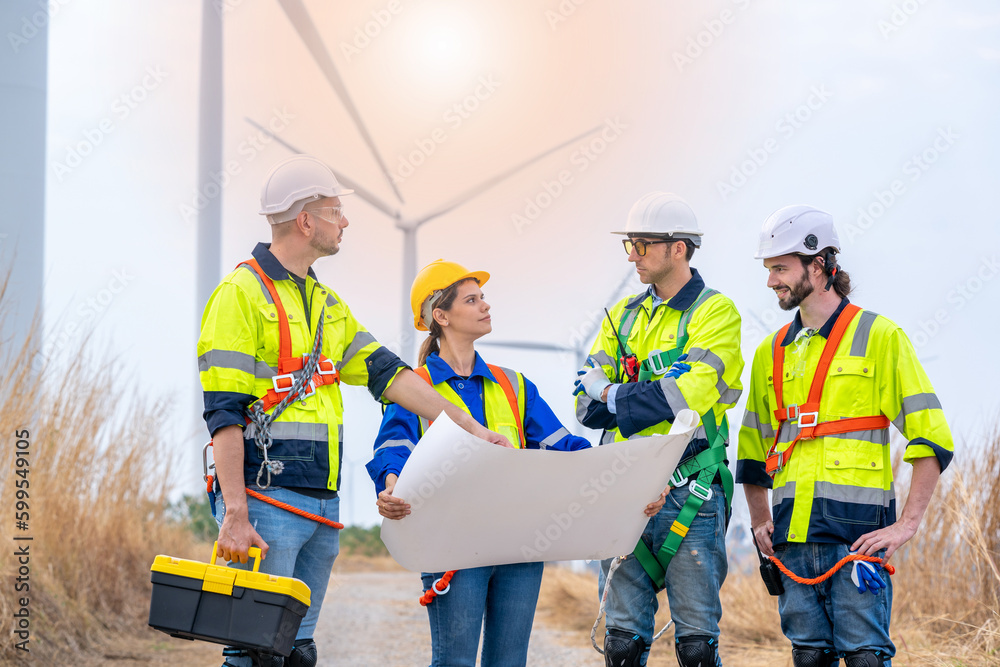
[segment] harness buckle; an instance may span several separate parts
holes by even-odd
[[[272,383],[274,390],[277,394],[282,394],[288,392],[293,386],[295,381],[295,377],[293,373],[284,373],[272,377]]]
[[[333,361],[329,359],[321,359],[317,366],[317,373],[322,376],[330,375],[334,375],[338,372]]]
[[[798,412],[798,426],[801,428],[811,428],[817,426],[818,422],[818,411],[813,412]]]
[[[686,485],[689,481],[689,477],[682,477],[679,468],[674,471],[669,481],[669,485],[675,488],[680,488]]]
[[[798,418],[800,413],[799,410],[799,405],[794,404],[790,405],[786,408],[786,420],[793,420]]]
[[[690,481],[688,486],[690,494],[695,496],[707,502],[714,496],[714,490],[709,486],[703,486],[695,479]]]
[[[665,374],[669,369],[671,365],[663,365],[662,354],[662,350],[657,349],[650,352],[647,358],[650,371],[654,374],[661,375]]]
[[[766,462],[766,473],[772,477],[782,470],[785,465],[785,451],[776,452],[768,456]]]

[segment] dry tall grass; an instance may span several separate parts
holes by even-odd
[[[0,470],[0,506],[4,514],[0,527],[0,637],[0,662],[30,660],[35,664],[82,664],[106,645],[120,645],[123,634],[142,632],[147,623],[150,565],[156,553],[168,548],[172,555],[191,557],[201,553],[186,530],[165,520],[171,446],[160,437],[163,414],[120,381],[120,369],[82,351],[32,372],[30,344],[19,350],[0,349],[4,362],[0,368],[0,445],[4,453]],[[15,482],[15,431],[28,431],[30,529],[17,531],[14,520]],[[30,655],[15,650],[11,624],[19,597],[30,598]],[[30,591],[15,593],[17,563],[13,557],[14,545],[30,545]],[[15,534],[33,541],[14,543]]]
[[[898,650],[894,665],[938,665],[952,667],[980,667],[1000,665],[1000,416],[991,433],[981,441],[960,448],[955,462],[942,477],[917,536],[891,559],[896,568],[891,635]],[[730,573],[722,590],[723,611],[721,649],[725,664],[741,667],[792,666],[790,646],[780,629],[776,598],[768,596],[753,564],[731,564]],[[597,612],[597,587],[596,576],[575,574],[559,568],[546,568],[539,603],[539,620],[577,632],[578,641],[590,644],[590,630]],[[651,667],[676,665],[669,631],[652,649],[649,662]],[[657,617],[657,629],[670,617],[663,609]],[[905,497],[906,473],[898,483]],[[667,606],[661,593],[661,608]]]

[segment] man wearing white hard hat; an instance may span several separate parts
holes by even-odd
[[[302,621],[288,659],[263,649],[226,648],[224,664],[231,667],[308,667],[318,664],[313,634],[339,545],[339,497],[343,448],[343,413],[340,383],[365,386],[377,401],[396,403],[430,420],[444,412],[467,431],[497,444],[511,446],[505,438],[489,431],[428,386],[359,323],[339,295],[318,280],[311,266],[317,259],[337,254],[349,223],[340,198],[353,192],[342,187],[331,169],[316,158],[299,154],[274,166],[263,182],[260,213],[270,222],[272,243],[258,243],[251,256],[220,282],[205,308],[197,350],[205,407],[204,417],[213,438],[217,485],[223,500],[219,512],[218,553],[236,567],[247,567],[249,547],[258,546],[264,555],[259,571],[303,580],[311,589],[311,604]]]
[[[836,262],[840,246],[832,215],[806,205],[779,208],[763,224],[756,256],[768,271],[767,286],[775,291],[781,309],[798,309],[793,321],[761,342],[755,353],[746,412],[740,432],[736,481],[744,485],[754,539],[762,555],[762,569],[770,594],[778,595],[782,630],[792,644],[794,667],[828,667],[842,663],[847,667],[890,667],[895,648],[889,634],[892,594],[890,557],[916,533],[940,474],[952,459],[953,441],[940,404],[907,336],[893,321],[850,303],[851,279]],[[901,515],[897,517],[888,425],[892,423],[907,440],[903,460],[913,465],[909,494]]]
[[[634,553],[619,561],[611,576],[612,559],[603,562],[600,580],[602,595],[607,587],[605,653],[606,665],[629,667],[645,665],[652,641],[658,591],[665,588],[675,631],[675,654],[680,667],[722,665],[718,650],[720,609],[719,590],[727,574],[725,538],[734,481],[725,461],[729,427],[725,415],[741,395],[740,316],[731,300],[707,286],[699,273],[688,265],[696,248],[701,247],[702,231],[691,208],[676,195],[656,191],[641,198],[630,210],[623,234],[624,248],[647,290],[618,302],[609,312],[578,381],[577,417],[587,427],[603,430],[601,445],[640,436],[668,433],[675,416],[686,408],[701,414],[701,422],[670,481],[664,506],[648,523]]]

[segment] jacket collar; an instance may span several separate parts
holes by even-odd
[[[691,307],[706,286],[697,269],[691,268],[692,277],[665,305],[675,310],[684,311]],[[653,285],[650,285],[645,291],[637,295],[628,301],[625,306],[626,309],[634,309],[643,303],[646,299],[654,297]]]
[[[272,281],[281,280],[290,280],[290,273],[271,252],[269,243],[258,243],[252,252],[252,255],[257,261],[263,270]],[[311,266],[308,270],[308,276],[315,280],[319,281]]]
[[[450,366],[449,364],[440,357],[438,353],[435,352],[428,355],[425,363],[429,373],[432,383],[436,385],[448,380],[462,378]],[[496,379],[477,351],[476,351],[474,366],[470,378],[480,376],[496,383]]]
[[[844,309],[850,302],[845,296],[842,300],[837,308],[820,329],[817,333],[824,338],[828,339],[837,320]],[[781,346],[785,347],[795,340],[796,337],[803,327],[800,311],[798,309],[787,333],[781,342]]]

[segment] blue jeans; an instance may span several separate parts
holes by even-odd
[[[300,625],[296,639],[312,638],[330,578],[333,564],[339,550],[339,530],[247,496],[249,522],[269,545],[267,556],[261,561],[259,571],[275,575],[299,579],[310,587],[311,604]],[[277,487],[272,487],[259,493],[334,521],[339,521],[339,498],[322,500]],[[251,667],[250,658],[229,658],[230,663],[239,667]],[[221,527],[226,507],[219,497],[217,520]],[[246,564],[230,563],[230,567],[250,570],[252,561]]]
[[[675,638],[679,640],[687,636],[711,637],[717,641],[720,633],[718,624],[722,614],[719,592],[728,572],[727,557],[725,545],[726,513],[723,487],[712,484],[713,496],[703,504],[666,571],[665,584],[670,613],[675,626]],[[654,616],[658,608],[655,585],[634,555],[630,554],[613,575],[606,605],[606,626],[637,634],[645,641],[647,648],[640,659],[645,666],[654,632]],[[660,513],[649,520],[641,538],[654,554],[660,549],[673,523],[690,494],[687,486],[671,490]],[[599,594],[603,594],[607,573],[611,563],[610,559],[602,561],[599,579]],[[721,660],[717,656],[716,665],[721,667]]]
[[[522,563],[457,570],[451,581],[451,588],[446,594],[437,596],[427,605],[432,641],[432,667],[475,667],[481,630],[483,635],[481,667],[523,667],[526,663],[528,644],[543,571],[543,563]],[[427,591],[444,573],[421,573],[423,588]]]
[[[782,575],[785,592],[779,598],[782,631],[794,646],[835,650],[840,654],[862,650],[881,650],[887,658],[883,663],[884,667],[889,667],[896,650],[889,636],[889,625],[892,597],[891,578],[880,569],[880,574],[887,587],[878,595],[859,593],[851,578],[852,564],[848,563],[825,582],[815,585],[799,584]],[[812,578],[822,575],[849,553],[849,545],[821,543],[786,543],[776,547],[775,554],[793,573],[806,578]]]

